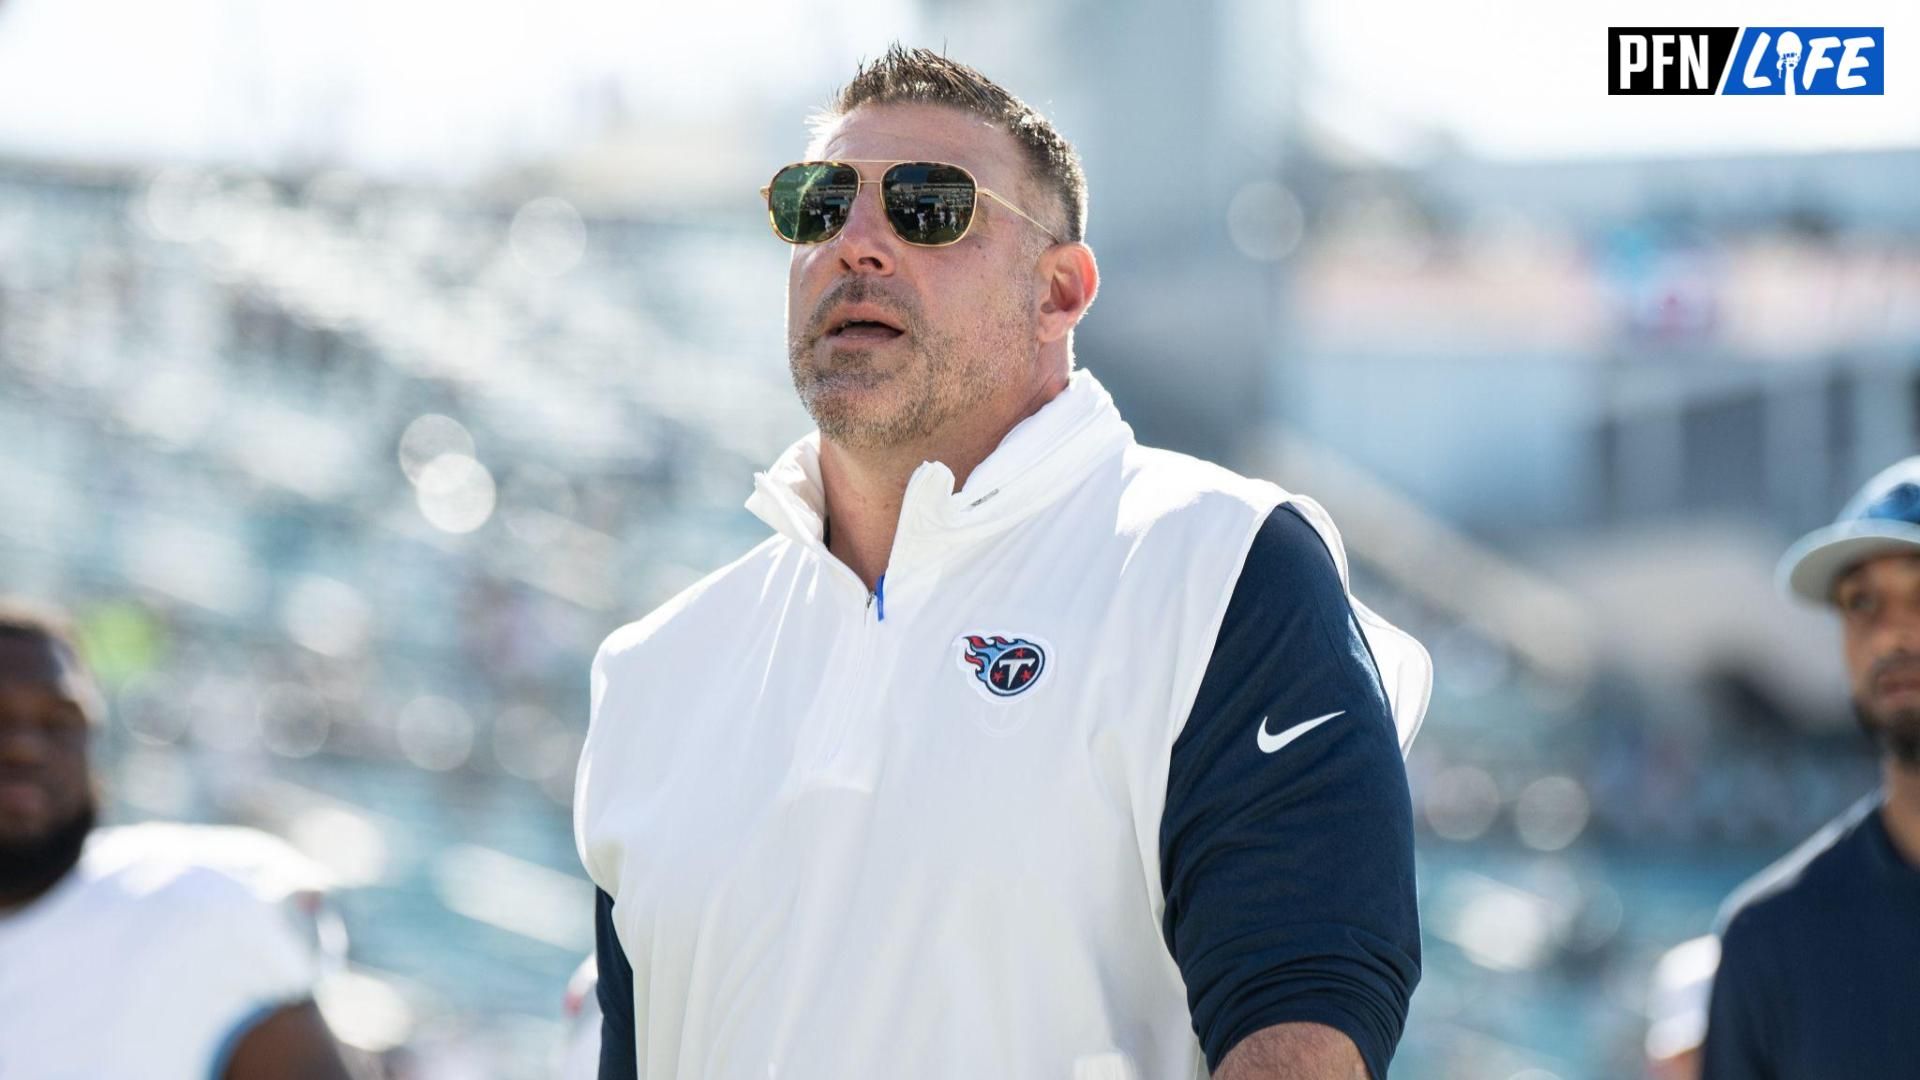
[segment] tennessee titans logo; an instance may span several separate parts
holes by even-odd
[[[1002,636],[965,635],[961,640],[963,648],[961,660],[972,672],[986,691],[998,698],[1013,697],[1031,688],[1044,672],[1047,661],[1046,651],[1041,645],[1027,638],[1009,638]]]

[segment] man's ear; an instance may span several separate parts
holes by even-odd
[[[1041,255],[1037,268],[1039,291],[1038,337],[1043,343],[1065,339],[1084,315],[1097,294],[1099,274],[1093,250],[1083,242],[1068,242],[1051,246]]]

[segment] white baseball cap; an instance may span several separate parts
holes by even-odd
[[[1920,456],[1913,456],[1889,466],[1866,483],[1844,507],[1833,524],[1811,532],[1793,545],[1783,556],[1778,573],[1782,587],[1792,594],[1821,605],[1832,603],[1832,588],[1845,572],[1866,559],[1889,554],[1920,554]]]

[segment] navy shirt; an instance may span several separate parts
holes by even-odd
[[[604,890],[597,890],[595,925],[597,978],[595,990],[602,1017],[598,1078],[602,1080],[637,1080],[638,1072],[632,967],[617,936],[612,916],[614,901]]]
[[[1211,1069],[1242,1039],[1269,1025],[1291,1022],[1325,1023],[1352,1038],[1373,1078],[1385,1078],[1420,970],[1410,798],[1396,731],[1378,676],[1330,554],[1313,527],[1291,507],[1281,506],[1263,523],[1245,561],[1189,718],[1173,747],[1160,837],[1165,938],[1186,983],[1194,1028]],[[631,969],[613,930],[611,898],[601,892],[596,919],[603,1018],[601,1080],[628,1080],[636,1075]]]
[[[1734,894],[1723,917],[1722,956],[1713,986],[1704,1056],[1704,1080],[1809,1080],[1842,1077],[1920,1076],[1920,869],[1905,862],[1887,834],[1876,792]]]
[[[1165,936],[1185,979],[1196,1034],[1214,1070],[1238,1041],[1271,1024],[1308,1021],[1335,1027],[1354,1041],[1372,1077],[1385,1078],[1420,973],[1411,805],[1396,729],[1377,672],[1330,554],[1311,524],[1285,504],[1264,522],[1245,561],[1191,714],[1173,749],[1161,836]]]

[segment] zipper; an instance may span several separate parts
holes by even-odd
[[[871,727],[868,718],[882,673],[873,666],[880,658],[879,624],[884,618],[884,573],[876,582],[875,589],[868,592],[854,643],[839,666],[842,673],[839,680],[849,688],[832,712],[824,718],[823,730],[801,779],[801,785],[832,777],[851,733]]]
[[[854,571],[832,553],[826,542],[825,532],[817,543],[819,557],[833,566],[834,571],[848,580],[866,594],[866,610],[875,610],[877,605],[877,621],[884,621],[884,587],[886,574],[884,572],[877,578],[874,589],[868,590],[864,583]]]

